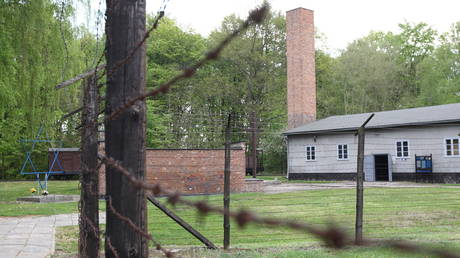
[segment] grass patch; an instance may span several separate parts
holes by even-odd
[[[78,207],[77,202],[55,203],[20,203],[16,202],[16,198],[20,197],[31,196],[30,188],[34,187],[37,188],[35,181],[13,181],[11,182],[0,182],[0,216],[16,216],[39,215],[49,215],[69,213],[73,213],[78,212]],[[79,181],[74,181],[54,180],[52,181],[48,181],[48,189],[51,194],[80,195],[79,185]]]
[[[386,238],[418,241],[459,250],[460,244],[460,210],[459,188],[439,187],[435,188],[365,188],[364,235],[370,238]],[[310,235],[284,228],[268,228],[253,224],[241,229],[232,221],[231,238],[231,245],[234,249],[229,253],[221,251],[210,251],[191,248],[203,245],[196,240],[152,205],[149,204],[148,216],[150,233],[166,247],[184,249],[191,251],[190,256],[183,255],[183,257],[332,257],[338,255],[342,257],[412,257],[383,248],[366,248],[350,249],[340,252],[319,248],[319,241]],[[236,210],[243,208],[248,208],[265,217],[296,220],[321,226],[325,226],[332,221],[340,225],[352,235],[354,223],[355,189],[322,189],[308,191],[273,194],[254,193],[232,194],[231,199],[231,209]],[[222,217],[214,214],[204,217],[189,207],[178,205],[170,208],[217,245],[221,247],[223,239]],[[198,196],[185,197],[194,200],[205,200],[215,206],[222,206],[222,195]],[[79,228],[73,227],[75,236]],[[62,241],[68,241],[58,237],[58,244]],[[164,203],[165,199],[159,198]],[[69,250],[75,247],[64,249]]]

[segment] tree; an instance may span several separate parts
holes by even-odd
[[[17,0],[0,1],[0,139],[0,171],[7,174],[2,176],[16,177],[23,156],[22,149],[18,142],[19,138],[31,138],[35,136],[40,126],[44,126],[49,136],[55,139],[62,139],[68,144],[77,145],[75,136],[78,132],[67,129],[75,127],[76,120],[60,121],[62,115],[78,106],[80,101],[80,89],[75,87],[59,91],[54,90],[54,86],[59,82],[87,68],[83,58],[89,56],[84,50],[92,47],[89,34],[86,38],[87,45],[82,45],[81,30],[72,26],[68,19],[74,14],[70,4],[58,5],[55,1],[47,0],[21,1]],[[47,150],[43,149],[38,160],[40,165],[47,166]],[[60,126],[63,121],[66,126]]]
[[[436,31],[434,30],[425,23],[411,24],[409,23],[399,24],[401,32],[398,36],[400,45],[399,54],[399,61],[403,66],[405,68],[403,73],[401,74],[404,81],[405,85],[409,90],[412,96],[409,97],[417,96],[420,92],[419,81],[420,76],[418,74],[418,65],[427,57],[431,54],[434,49],[434,43],[436,35]]]
[[[459,102],[460,100],[460,21],[451,26],[450,31],[442,35],[440,39],[440,45],[433,51],[432,55],[428,56],[420,63],[419,68],[420,80],[419,78],[420,94],[417,99],[417,105],[432,105]]]

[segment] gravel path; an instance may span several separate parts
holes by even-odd
[[[22,217],[18,218],[14,217],[8,218],[0,217],[0,257],[7,258],[42,258],[51,255],[55,249],[55,231],[56,227],[63,226],[78,225],[78,214],[62,214],[60,215],[33,217]],[[101,213],[100,216],[101,223],[105,223],[105,213]]]
[[[270,194],[289,192],[310,190],[329,189],[347,189],[356,187],[356,182],[352,181],[335,182],[315,184],[315,183],[277,183],[270,181],[265,181],[265,184],[263,188],[264,192]],[[440,187],[444,185],[438,184],[425,184],[421,183],[401,182],[364,182],[364,187],[400,188],[429,187]],[[457,188],[460,186],[449,186],[448,187]]]

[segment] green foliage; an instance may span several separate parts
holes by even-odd
[[[47,0],[27,1],[0,1],[0,67],[0,178],[17,176],[24,156],[19,139],[35,137],[40,126],[44,126],[45,130],[51,139],[63,139],[67,145],[73,146],[78,145],[77,131],[65,130],[62,123],[66,125],[67,129],[73,128],[78,121],[59,121],[62,115],[78,107],[80,100],[80,87],[72,87],[58,91],[54,90],[54,86],[61,81],[81,72],[88,67],[88,49],[92,49],[94,45],[94,38],[83,29],[71,27],[70,18],[73,14],[72,6],[68,4],[63,7],[54,1]],[[46,164],[47,156],[47,145],[41,151],[39,161]]]
[[[460,101],[459,85],[460,81],[459,22],[453,25],[450,32],[439,36],[437,32],[424,23],[413,24],[409,23],[399,24],[400,33],[380,32],[372,32],[368,35],[352,42],[336,59],[320,51],[317,51],[317,63],[318,111],[320,117],[338,114],[346,114],[398,109],[403,108],[451,103]],[[436,45],[437,40],[440,44]]]
[[[223,148],[225,126],[229,113],[234,114],[232,142],[249,142],[249,135],[245,129],[250,127],[250,114],[255,111],[260,129],[259,145],[264,151],[265,169],[279,174],[285,167],[285,145],[280,133],[286,128],[286,73],[285,18],[281,13],[271,10],[263,24],[252,27],[237,38],[225,49],[219,59],[204,66],[191,79],[180,81],[166,94],[162,94],[147,102],[147,146],[158,148]],[[52,0],[0,1],[0,98],[0,178],[16,177],[24,157],[18,139],[34,137],[41,124],[52,139],[62,139],[65,146],[79,146],[78,130],[73,130],[79,123],[79,115],[61,121],[62,115],[81,106],[80,86],[73,86],[56,92],[54,85],[92,67],[102,53],[102,40],[97,44],[95,37],[87,28],[74,28],[69,21],[74,11],[67,1],[64,7]],[[460,102],[460,23],[454,24],[449,32],[441,35],[425,23],[405,23],[399,25],[400,32],[373,32],[353,42],[336,57],[321,48],[316,49],[316,69],[318,118],[335,115],[397,109],[401,108]],[[229,33],[238,27],[243,20],[233,14],[224,19],[220,27],[205,38],[190,30],[181,29],[172,19],[163,18],[147,42],[147,87],[151,89],[162,84],[204,56],[207,50],[215,46]],[[46,146],[37,154],[40,162],[46,166]],[[319,33],[316,41],[326,39]],[[80,0],[89,8],[89,0]],[[148,23],[152,25],[153,17],[148,17]]]
[[[171,148],[223,148],[224,132],[228,114],[233,114],[233,142],[248,141],[248,135],[244,129],[249,127],[250,112],[257,111],[260,128],[264,130],[259,140],[265,152],[268,167],[283,168],[283,141],[280,135],[286,120],[286,92],[285,35],[285,19],[280,13],[271,12],[264,23],[250,29],[228,46],[219,59],[201,68],[192,79],[176,84],[167,94],[159,96],[148,102],[148,115],[147,142],[149,147]],[[233,15],[225,18],[220,28],[212,32],[207,40],[191,31],[182,30],[172,20],[163,19],[160,25],[149,40],[147,52],[148,60],[148,86],[157,86],[171,78],[182,69],[192,64],[204,55],[206,50],[215,46],[229,33],[239,26],[243,20]]]

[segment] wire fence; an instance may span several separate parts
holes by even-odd
[[[458,231],[460,224],[460,199],[458,199],[460,188],[447,186],[437,187],[424,186],[370,187],[365,188],[363,229],[364,239],[356,242],[353,236],[356,207],[356,190],[352,187],[341,187],[326,185],[320,189],[308,189],[292,192],[287,189],[274,194],[258,193],[231,194],[231,212],[225,212],[221,195],[190,196],[184,197],[174,189],[165,189],[161,182],[158,184],[138,179],[118,161],[99,151],[98,156],[101,163],[122,175],[139,192],[145,191],[155,197],[208,238],[218,245],[223,242],[223,214],[234,218],[231,230],[231,246],[236,248],[289,247],[312,247],[325,246],[339,249],[350,246],[380,246],[422,254],[436,255],[442,257],[460,257],[449,248],[458,248],[460,237]],[[169,249],[177,247],[201,246],[199,241],[193,238],[177,224],[153,206],[149,206],[147,228],[138,225],[129,218],[117,210],[111,195],[105,195],[106,210],[118,218],[118,223],[124,223],[144,241],[149,240],[151,245],[168,257],[175,256]],[[109,122],[124,113],[128,109],[149,97],[166,93],[176,82],[192,77],[201,66],[218,57],[223,48],[242,31],[251,26],[262,21],[267,7],[263,7],[252,12],[247,20],[237,29],[194,65],[184,69],[182,73],[155,89],[121,103],[104,117],[104,122]],[[161,13],[142,39],[125,58],[118,62],[114,67],[104,68],[103,74],[110,78],[120,68],[128,63],[156,27],[163,14]],[[105,238],[107,250],[111,252],[113,257],[122,257],[113,240],[115,236],[106,234]],[[79,219],[90,226],[86,235],[101,235],[100,230],[84,215]],[[84,125],[81,129],[96,128],[101,122],[95,121]],[[356,157],[351,147],[349,154],[350,163],[354,161]],[[301,158],[305,152],[301,150],[290,152]],[[85,135],[82,140],[87,141],[91,135]],[[383,143],[376,147],[386,149]],[[350,164],[350,173],[356,167]],[[219,182],[218,178],[207,183]],[[321,158],[319,149],[316,157]],[[323,170],[318,165],[317,172]],[[165,8],[168,1],[163,1]],[[330,153],[329,158],[336,157]],[[98,73],[96,68],[92,74]],[[407,242],[400,239],[415,241]],[[89,193],[94,196],[98,193]],[[82,187],[82,191],[88,188]]]
[[[391,188],[378,187],[365,189],[364,220],[364,235],[369,238],[376,239],[399,239],[414,240],[424,242],[453,243],[459,240],[458,226],[460,222],[459,196],[460,188],[433,187]],[[231,206],[234,210],[249,209],[261,216],[272,218],[292,220],[300,222],[308,222],[315,225],[326,226],[332,223],[339,225],[348,233],[353,234],[356,204],[355,189],[332,188],[322,190],[308,190],[295,192],[272,194],[257,193],[245,194],[233,194],[231,198]],[[318,246],[319,242],[315,237],[306,235],[302,232],[298,232],[285,228],[263,228],[253,225],[243,229],[233,226],[231,232],[231,247],[245,248],[275,246],[296,246],[301,247]],[[199,241],[195,240],[156,209],[150,209],[149,214],[150,225],[153,233],[163,245],[179,246],[184,245],[198,245]],[[217,215],[202,217],[193,209],[183,205],[179,205],[174,208],[175,212],[210,239],[219,245],[223,239],[222,217]],[[211,205],[218,207],[222,206],[221,196],[211,196],[207,197],[187,197],[191,199],[205,201]],[[167,199],[160,199],[167,204]],[[160,224],[161,228],[154,226]]]

